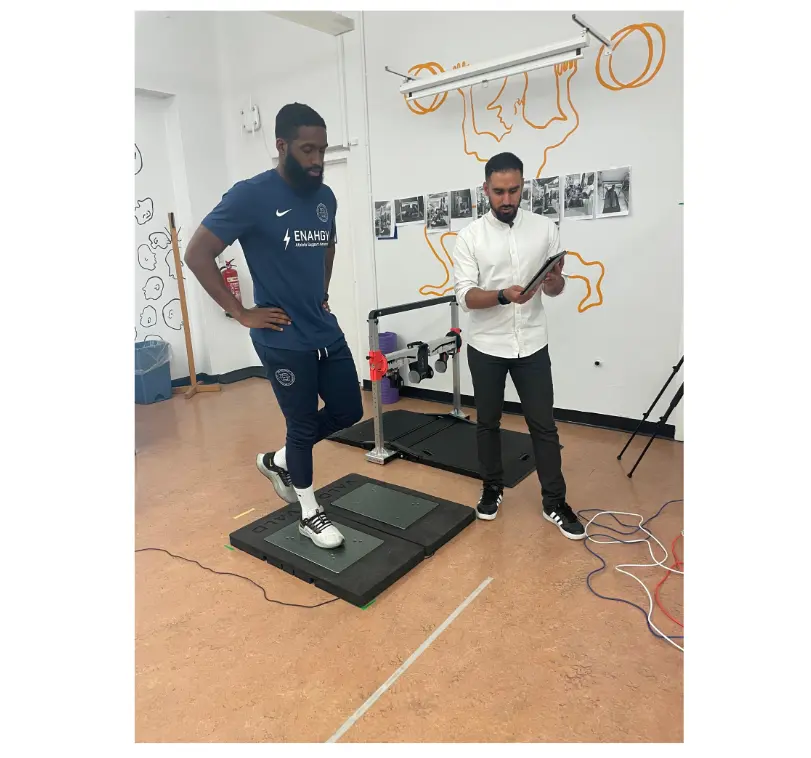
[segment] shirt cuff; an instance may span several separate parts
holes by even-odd
[[[471,312],[466,303],[466,296],[469,291],[475,287],[472,285],[465,285],[456,288],[455,293],[458,305],[463,312],[468,313]]]

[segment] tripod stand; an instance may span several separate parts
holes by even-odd
[[[653,433],[639,457],[628,475],[628,479],[632,477],[634,472],[654,440],[660,433],[672,412],[681,400],[684,393],[684,383],[682,383],[675,394],[663,416],[660,419]],[[624,453],[639,431],[642,425],[648,418],[656,404],[662,396],[672,380],[683,364],[684,358],[682,356],[676,366],[674,366],[671,374],[647,411],[642,415],[644,416],[618,456],[617,460],[621,460]]]

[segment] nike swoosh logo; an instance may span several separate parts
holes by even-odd
[[[281,212],[278,209],[276,212],[277,217],[282,217],[284,216],[292,210],[293,209],[291,209]]]

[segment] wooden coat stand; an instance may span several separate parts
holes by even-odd
[[[186,297],[183,274],[178,241],[178,236],[173,213],[168,214],[172,248],[176,271],[186,345],[191,386],[187,388],[183,387],[177,387],[172,390],[174,394],[184,394],[188,400],[199,392],[215,392],[221,390],[221,386],[217,384],[204,385],[197,382]]]

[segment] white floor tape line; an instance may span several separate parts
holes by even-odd
[[[493,581],[492,577],[487,577],[449,616],[389,678],[381,687],[376,690],[358,710],[348,718],[346,722],[328,739],[326,743],[335,743],[356,723],[422,654],[482,591]]]

